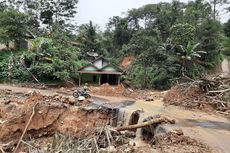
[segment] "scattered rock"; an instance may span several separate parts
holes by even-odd
[[[58,90],[65,91],[67,89],[63,87],[62,87]]]
[[[11,103],[11,100],[7,100],[3,103],[6,105],[7,105]]]
[[[126,137],[131,138],[135,138],[136,137],[136,133],[132,131],[125,131],[124,134]]]
[[[117,152],[117,149],[113,146],[109,146],[107,149],[108,152]]]
[[[70,105],[74,105],[76,103],[76,99],[75,98],[71,96],[71,97],[68,98],[69,102]]]
[[[2,124],[6,122],[7,122],[7,120],[1,121],[3,120],[0,120],[0,124]]]
[[[154,98],[152,97],[147,97],[146,96],[145,101],[154,101]]]
[[[25,96],[29,96],[33,94],[31,93],[35,92],[33,90],[29,90],[26,94],[25,92]]]
[[[81,96],[79,96],[78,101],[84,101],[85,99],[85,97]]]

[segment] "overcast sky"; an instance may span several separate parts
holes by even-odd
[[[88,23],[90,19],[91,21],[92,19],[93,23],[98,24],[101,28],[105,27],[105,24],[108,23],[109,16],[110,17],[123,15],[121,14],[125,12],[128,10],[133,8],[137,8],[142,6],[146,4],[156,3],[163,2],[171,2],[171,0],[79,0],[78,7],[77,9],[78,13],[76,17],[76,21],[78,25],[86,23]],[[190,0],[180,0],[183,2],[187,2]],[[227,16],[225,16],[223,20],[226,20]]]

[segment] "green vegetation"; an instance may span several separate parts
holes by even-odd
[[[6,0],[0,3],[0,42],[7,44],[8,50],[1,51],[0,60],[0,81],[34,81],[33,74],[40,82],[78,80],[77,69],[84,65],[92,59],[88,53],[93,53],[105,56],[113,62],[118,64],[125,56],[134,56],[136,60],[126,69],[127,74],[123,79],[133,87],[144,88],[169,89],[180,77],[187,77],[194,78],[199,77],[216,66],[223,56],[227,57],[230,56],[230,19],[224,24],[218,20],[218,7],[227,1],[211,1],[197,0],[186,3],[174,0],[170,3],[163,2],[156,4],[149,4],[137,9],[128,10],[126,17],[115,16],[110,18],[107,25],[106,30],[100,32],[100,28],[91,21],[87,24],[76,27],[75,23],[69,21],[76,15],[77,0],[63,0],[62,2],[51,0],[44,0],[42,4],[36,0],[25,1],[23,0],[14,0],[10,3]],[[33,33],[37,38],[33,41],[33,48],[29,51],[18,48],[9,51],[9,42],[14,42],[17,44],[24,39],[28,39],[28,34]]]

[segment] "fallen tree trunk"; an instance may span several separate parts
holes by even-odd
[[[146,122],[144,122],[140,124],[131,125],[122,127],[119,127],[114,130],[119,131],[131,130],[141,128],[152,125],[153,124],[159,124],[166,123],[175,124],[175,120],[169,119],[165,117],[161,117],[159,118],[150,120]]]

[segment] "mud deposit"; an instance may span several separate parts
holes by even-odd
[[[94,133],[94,128],[98,126],[103,126],[109,121],[108,112],[97,110],[87,110],[74,106],[68,105],[68,99],[65,98],[59,99],[61,97],[49,96],[44,96],[38,93],[34,92],[30,95],[20,94],[17,95],[18,101],[15,97],[15,93],[5,92],[1,92],[0,105],[0,118],[1,122],[0,127],[0,141],[2,144],[6,144],[10,142],[14,146],[21,135],[32,113],[33,108],[35,105],[35,110],[36,112],[27,130],[24,140],[33,139],[38,139],[52,137],[55,133],[59,133],[72,136],[78,138],[83,131],[85,136]],[[91,130],[86,130],[87,128],[91,128]]]
[[[215,152],[207,145],[199,140],[191,138],[178,129],[182,127],[180,120],[171,131],[166,127],[159,124],[153,124],[147,127],[137,129],[118,132],[115,129],[122,126],[127,126],[135,124],[141,124],[151,119],[159,118],[158,114],[172,114],[175,118],[179,117],[172,112],[165,108],[161,99],[155,100],[150,102],[142,101],[132,102],[134,101],[115,101],[110,105],[111,100],[96,98],[92,103],[92,100],[78,103],[69,97],[64,95],[43,95],[37,92],[16,92],[9,90],[0,90],[0,149],[7,153],[13,152],[31,116],[34,108],[35,112],[23,138],[18,152],[25,152],[32,153],[37,152],[42,153],[65,152],[75,153],[76,152],[84,153],[93,152],[124,152],[128,153],[151,152],[169,152],[187,153],[191,152],[198,153]],[[194,126],[198,126],[199,123],[193,122]],[[160,92],[160,97],[163,95]]]

